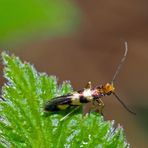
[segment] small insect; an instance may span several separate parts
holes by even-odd
[[[126,58],[128,50],[127,42],[125,42],[125,51],[123,56],[116,70],[112,80],[110,83],[106,83],[105,85],[101,85],[94,88],[92,88],[91,82],[88,82],[85,88],[81,90],[73,92],[69,94],[57,97],[50,100],[45,103],[44,110],[47,112],[53,112],[67,109],[73,106],[73,107],[77,107],[75,109],[81,105],[84,104],[91,102],[92,106],[92,108],[96,108],[96,110],[103,114],[102,111],[104,107],[104,103],[103,103],[102,99],[104,96],[108,96],[112,94],[115,96],[115,97],[122,105],[127,111],[133,114],[135,114],[133,111],[128,108],[125,104],[119,97],[115,92],[114,82]]]

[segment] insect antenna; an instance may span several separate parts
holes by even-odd
[[[113,94],[115,97],[122,105],[126,110],[132,114],[136,115],[136,113],[134,112],[125,105],[125,104],[114,91]]]
[[[125,51],[123,56],[116,70],[112,80],[111,83],[112,85],[118,75],[123,64],[124,63],[127,56],[128,49],[128,45],[126,41],[124,44],[125,44]],[[136,113],[131,110],[131,109],[126,106],[126,105],[119,97],[115,92],[112,92],[115,97],[122,105],[126,110],[132,114],[136,115]]]
[[[125,44],[125,51],[123,56],[116,70],[112,80],[111,83],[112,85],[115,80],[120,71],[121,68],[127,56],[128,48],[127,42],[123,43]]]

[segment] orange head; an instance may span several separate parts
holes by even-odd
[[[111,83],[105,83],[107,84],[103,85],[102,89],[103,93],[109,95],[113,93],[115,89],[114,85],[112,84],[114,83],[109,84]]]

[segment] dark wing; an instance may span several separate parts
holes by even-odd
[[[44,106],[44,110],[47,111],[58,111],[61,109],[57,106],[61,105],[65,105],[69,106],[71,103],[71,98],[72,94],[67,94],[69,95],[65,95],[54,98],[46,102]]]

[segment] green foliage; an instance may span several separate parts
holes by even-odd
[[[65,0],[19,0],[21,1],[15,0],[1,0],[0,3],[0,43],[6,45],[3,47],[7,47],[10,42],[16,43],[20,42],[20,38],[22,40],[30,38],[39,37],[47,35],[49,36],[54,35],[58,33],[64,33],[73,29],[76,24],[77,24],[78,20],[78,13],[77,9],[72,2]]]
[[[19,58],[14,56],[15,55],[10,56],[3,51],[2,56],[4,64],[4,75],[7,80],[5,84],[2,89],[2,95],[6,100],[0,102],[0,113],[1,117],[0,122],[0,147],[8,147],[21,148],[25,147],[30,148],[71,148],[83,147],[88,148],[123,148],[128,147],[121,127],[115,128],[113,126],[113,122],[103,120],[103,117],[98,114],[92,113],[88,116],[82,117],[81,113],[74,113],[70,115],[64,120],[60,121],[65,115],[60,112],[56,114],[46,115],[43,110],[44,103],[48,100],[54,97],[61,95],[66,94],[72,91],[71,85],[68,81],[64,82],[59,87],[57,83],[56,77],[52,76],[47,76],[46,74],[37,72],[33,66],[26,62],[22,63]]]

